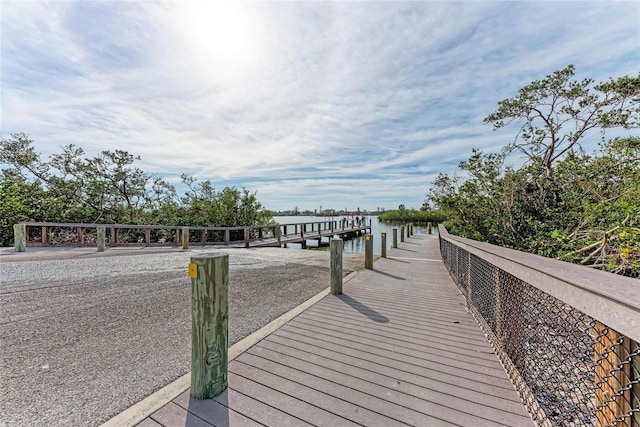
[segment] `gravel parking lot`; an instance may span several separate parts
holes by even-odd
[[[37,250],[16,254],[4,248],[0,253],[0,426],[96,426],[190,371],[191,294],[186,269],[190,256],[205,250],[147,249],[115,249],[99,254],[91,250]],[[324,251],[264,248],[260,249],[221,249],[230,254],[230,292],[229,339],[231,345],[327,287],[329,283],[329,253]],[[363,256],[344,254],[344,275],[361,267]]]

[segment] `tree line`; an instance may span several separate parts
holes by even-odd
[[[426,201],[443,211],[448,219],[446,225],[452,234],[559,259],[632,277],[640,277],[640,137],[633,135],[605,139],[605,130],[615,128],[622,134],[640,126],[640,77],[622,77],[597,84],[592,79],[574,80],[574,67],[570,65],[524,87],[513,97],[499,102],[497,110],[485,118],[485,123],[493,125],[494,130],[510,127],[516,131],[516,137],[498,153],[485,153],[474,149],[469,159],[460,163],[457,173],[439,175],[430,187]],[[581,145],[590,138],[600,140],[599,149],[587,153]],[[516,152],[524,158],[524,164],[518,168],[508,164],[507,158]]]
[[[210,180],[200,181],[186,174],[181,174],[181,181],[187,189],[182,196],[178,194],[175,187],[165,180],[142,170],[136,164],[141,158],[123,150],[105,150],[96,156],[88,157],[82,148],[71,144],[61,148],[61,152],[50,155],[46,160],[34,147],[33,141],[25,133],[16,133],[7,138],[0,138],[0,163],[8,166],[0,171],[0,246],[10,246],[13,242],[13,224],[25,221],[132,224],[147,225],[236,226],[269,224],[272,216],[257,199],[256,194],[244,188],[226,187],[217,191]]]

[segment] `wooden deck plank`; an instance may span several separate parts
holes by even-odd
[[[414,342],[418,340],[423,342],[428,341],[434,348],[452,351],[463,351],[473,353],[482,358],[489,360],[495,360],[495,354],[493,350],[484,345],[475,344],[468,342],[459,343],[451,339],[451,335],[447,335],[442,333],[432,333],[430,334],[414,330],[401,328],[394,324],[393,326],[381,325],[372,325],[368,322],[359,318],[350,318],[345,315],[345,321],[341,323],[340,320],[336,320],[335,316],[325,311],[321,314],[316,313],[311,313],[308,311],[299,316],[300,319],[305,319],[314,320],[322,324],[327,324],[337,326],[341,326],[346,329],[361,330],[373,333],[377,333],[381,336],[391,338],[395,337],[400,341]]]
[[[229,380],[229,388],[230,388],[272,407],[277,408],[284,412],[311,424],[317,425],[336,426],[338,425],[347,427],[359,425],[334,414],[334,413],[308,403],[300,396],[292,396],[287,388],[279,389],[273,388],[258,382],[261,378],[258,374],[251,377],[250,373],[240,365],[240,376],[230,369],[235,367],[233,361],[230,365]],[[240,412],[244,412],[243,407],[233,407]],[[265,382],[278,386],[277,382],[273,382],[263,381]],[[220,395],[214,399],[219,401]],[[250,375],[251,379],[246,378]]]
[[[458,360],[462,361],[466,359],[471,363],[479,363],[488,366],[496,367],[496,357],[490,346],[475,346],[471,343],[465,342],[459,342],[454,345],[447,344],[447,338],[449,343],[455,339],[452,335],[441,332],[433,337],[415,336],[408,336],[400,334],[393,334],[392,330],[381,327],[371,329],[367,323],[343,318],[343,322],[337,321],[333,318],[321,317],[312,317],[301,315],[296,320],[303,324],[312,324],[319,325],[329,331],[338,330],[364,338],[378,339],[384,343],[389,343],[400,348],[420,351],[424,353],[439,354],[449,358],[453,352]]]
[[[487,426],[518,425],[523,421],[523,417],[508,411],[467,401],[451,394],[443,394],[427,389],[402,383],[396,379],[389,379],[375,373],[376,366],[363,364],[369,370],[355,367],[341,366],[335,362],[329,366],[323,366],[316,357],[309,357],[305,360],[257,346],[243,356],[243,361],[257,367],[266,367],[272,372],[277,373],[281,371],[289,375],[294,369],[303,374],[297,376],[310,376],[313,387],[322,387],[323,383],[334,383],[326,388],[337,396],[357,404],[356,400],[362,396],[370,400],[367,396],[372,396],[375,402],[365,402],[367,407],[375,407],[381,413],[412,425],[426,421],[433,425],[434,420],[429,419],[431,415],[437,414],[439,422],[461,423],[466,424],[480,423]],[[344,398],[340,394],[339,389],[345,389]]]
[[[465,371],[449,366],[427,361],[422,361],[417,365],[414,360],[408,359],[392,352],[383,352],[372,350],[369,346],[355,345],[349,345],[349,341],[338,342],[337,340],[329,339],[323,339],[316,337],[310,337],[298,331],[282,328],[274,333],[273,336],[286,338],[303,343],[319,346],[334,351],[339,351],[351,355],[359,355],[359,357],[381,359],[392,366],[402,366],[404,370],[409,372],[414,371],[418,375],[423,375],[427,377],[434,372],[439,372],[449,376],[455,376],[468,381],[473,381],[482,384],[487,384],[502,388],[504,390],[512,391],[513,387],[510,381],[506,378],[488,377],[482,374],[469,371]]]
[[[245,353],[233,361],[233,372],[256,381],[261,384],[302,400],[311,406],[322,408],[341,418],[337,425],[341,425],[348,420],[356,424],[385,427],[406,425],[395,420],[370,410],[374,406],[360,405],[355,404],[341,398],[340,388],[336,385],[335,390],[327,388],[320,392],[319,388],[326,384],[319,378],[312,378],[307,374],[293,370],[281,369],[275,364],[269,364],[265,363],[258,367],[245,362],[251,360],[251,355]],[[307,420],[313,423],[318,422],[312,418]],[[321,423],[325,426],[330,424]]]
[[[161,427],[163,426],[150,418],[146,418],[141,422],[135,425],[137,426],[134,427]]]
[[[344,417],[368,426],[438,425],[451,425],[441,419],[417,412],[405,406],[401,406],[370,393],[363,392],[343,381],[349,379],[343,376],[341,384],[339,376],[324,368],[315,369],[313,364],[306,366],[307,370],[301,370],[291,364],[282,364],[267,358],[260,357],[253,353],[242,354],[242,362],[259,369],[266,370],[329,396],[335,397],[347,404],[351,404],[355,410],[349,409],[349,412],[339,413]]]
[[[247,417],[232,410],[218,402],[211,399],[207,399],[201,400],[192,398],[189,391],[185,391],[173,400],[173,402],[201,419],[218,427],[227,427],[231,426],[238,427],[253,427],[260,426],[261,424]]]
[[[220,395],[212,399],[225,406],[235,408],[241,408],[247,416],[263,425],[277,427],[301,427],[313,425],[280,410],[243,394],[234,389],[229,388]]]
[[[196,416],[172,401],[152,414],[150,418],[164,427],[182,427],[186,426],[193,427],[212,427],[212,424],[209,423]]]
[[[249,351],[253,354],[259,351],[264,355],[268,351],[277,353],[285,360],[291,357],[320,366],[331,369],[387,387],[399,390],[418,397],[426,399],[426,395],[442,394],[442,398],[436,396],[432,398],[434,403],[449,404],[449,397],[467,402],[474,403],[513,413],[521,413],[521,403],[519,399],[513,398],[509,400],[469,388],[460,387],[431,378],[426,378],[391,367],[347,356],[335,357],[335,353],[316,348],[310,348],[311,352],[284,345],[271,340],[264,340]]]
[[[512,392],[511,388],[496,386],[485,382],[475,381],[466,377],[455,376],[448,373],[408,364],[401,363],[368,353],[342,348],[341,346],[328,343],[317,342],[316,345],[305,343],[297,339],[292,339],[278,335],[272,335],[260,344],[266,346],[273,343],[317,355],[321,355],[348,364],[358,366],[364,363],[374,363],[380,372],[389,372],[391,376],[395,376],[399,379],[418,383],[425,382],[431,385],[439,383],[446,389],[455,389],[457,394],[477,393],[502,400],[508,400],[516,402],[520,402],[519,398]]]
[[[318,321],[304,317],[299,316],[296,320],[296,325],[298,324],[317,327],[331,333],[335,332],[339,336],[355,336],[361,339],[366,339],[377,341],[380,347],[397,351],[405,351],[407,355],[413,354],[430,355],[450,359],[455,362],[483,366],[503,371],[501,365],[497,363],[495,355],[488,353],[489,356],[493,355],[493,358],[482,357],[481,351],[485,351],[484,355],[491,351],[490,347],[471,350],[467,348],[462,348],[458,347],[456,351],[452,351],[452,347],[444,348],[440,348],[429,341],[409,340],[370,331],[361,325],[354,322],[345,322],[338,324],[326,321]]]
[[[326,340],[331,340],[346,347],[357,348],[366,348],[375,353],[381,355],[393,355],[395,359],[421,364],[431,364],[440,366],[446,370],[457,370],[464,374],[475,374],[506,381],[504,374],[504,370],[500,367],[488,367],[476,364],[467,364],[461,365],[451,358],[443,355],[423,354],[414,350],[399,348],[387,343],[383,343],[379,340],[362,338],[354,334],[347,334],[343,332],[333,330],[329,331],[322,327],[303,324],[300,322],[286,324],[282,329],[284,331],[293,331]]]

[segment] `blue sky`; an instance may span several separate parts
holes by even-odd
[[[493,130],[481,120],[496,109],[498,101],[516,94],[519,88],[570,64],[576,65],[576,77],[602,81],[640,71],[640,2],[262,2],[258,3],[188,2],[67,1],[46,3],[1,1],[0,5],[1,67],[0,110],[2,138],[19,131],[29,134],[38,150],[47,155],[72,142],[92,155],[106,149],[124,149],[143,158],[138,166],[177,185],[183,171],[201,180],[210,178],[218,190],[229,185],[257,190],[259,199],[268,209],[366,208],[421,207],[430,184],[439,172],[454,173],[459,162],[468,158],[473,147],[495,152],[514,139],[516,129]]]

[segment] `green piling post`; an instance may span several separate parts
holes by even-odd
[[[16,224],[13,226],[14,232],[14,240],[15,252],[22,252],[26,251],[26,224]]]
[[[365,269],[373,269],[373,236],[369,234],[365,234]]]
[[[104,252],[105,250],[106,230],[104,226],[98,226],[97,229],[97,236],[96,240],[97,246],[97,252]]]
[[[338,238],[332,238],[330,241],[330,269],[331,281],[330,288],[331,294],[336,295],[342,294],[343,276],[343,240]]]
[[[398,247],[397,234],[397,228],[393,228],[392,231],[392,246],[393,248],[397,248]]]
[[[381,257],[386,258],[386,232],[382,232],[381,235]]]
[[[401,242],[404,242],[405,240],[405,226],[401,226],[400,231],[400,238]]]
[[[228,382],[228,273],[229,259],[228,254],[215,253],[206,255],[192,256],[189,266],[189,274],[191,278],[192,292],[192,346],[191,369],[191,396],[197,399],[209,399],[221,393],[227,388]]]
[[[189,229],[188,227],[182,227],[182,249],[184,250],[188,250],[189,248],[189,240],[190,236]]]

